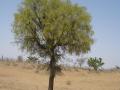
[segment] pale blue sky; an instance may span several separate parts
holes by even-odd
[[[95,43],[92,48],[91,53],[90,51],[89,56],[91,56],[102,57],[104,60],[106,64],[105,63],[105,67],[114,67],[115,65],[119,65],[120,67],[120,0],[71,0],[74,2],[72,3],[77,3],[82,5],[86,7],[89,13],[91,14],[92,18],[92,23],[93,29],[95,32]],[[18,48],[15,44],[11,43],[14,42],[13,35],[11,31],[12,27],[13,17],[18,7],[18,6],[22,0],[2,0],[0,4],[0,56],[11,57],[16,57],[19,55],[25,55],[25,53],[20,52],[19,47]]]

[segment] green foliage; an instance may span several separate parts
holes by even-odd
[[[91,66],[94,70],[98,71],[97,70],[104,65],[104,62],[102,62],[102,58],[98,58],[94,57],[96,58],[89,58],[88,60],[88,64],[90,68]]]
[[[30,56],[29,56],[27,60],[25,61],[29,63],[34,63],[34,64],[38,62],[38,58]]]
[[[27,50],[29,52],[33,54],[37,54],[36,53],[41,56],[51,56],[51,50],[54,49],[55,54],[56,58],[59,58],[61,50],[70,53],[75,53],[78,55],[81,53],[85,53],[89,51],[90,49],[91,44],[93,43],[93,39],[92,38],[93,32],[91,28],[90,21],[91,23],[91,18],[89,14],[86,10],[86,8],[76,5],[72,4],[69,0],[65,1],[61,0],[24,0],[23,4],[21,6],[18,11],[15,15],[13,28],[13,32],[15,35],[16,42],[20,45],[23,50]]]

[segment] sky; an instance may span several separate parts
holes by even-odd
[[[91,50],[88,55],[88,56],[97,57],[102,57],[105,63],[104,67],[107,68],[111,68],[115,66],[115,65],[120,66],[120,9],[120,0],[72,0],[73,3],[76,3],[81,5],[87,8],[87,11],[91,14],[92,18],[92,20],[91,24],[95,33],[94,37],[95,41],[94,45],[92,46]],[[12,25],[14,18],[14,14],[17,10],[22,0],[2,0],[0,4],[0,57],[2,56],[6,57],[15,58],[20,55],[24,56],[27,54],[25,53],[20,51],[19,47],[14,43],[14,39],[13,34],[11,31],[12,29]]]

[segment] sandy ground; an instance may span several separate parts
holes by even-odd
[[[63,72],[63,74],[56,77],[55,80],[55,85],[54,90],[120,90],[120,73],[118,72],[96,73],[85,71],[82,70],[78,72],[74,71],[69,71]],[[32,70],[28,70],[16,67],[8,66],[0,66],[0,90],[47,90],[48,84],[48,73],[44,72],[36,73]]]

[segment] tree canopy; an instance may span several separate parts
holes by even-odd
[[[58,54],[60,50],[66,51],[69,53],[75,53],[78,55],[81,53],[85,53],[89,51],[90,49],[90,47],[93,42],[92,35],[93,35],[93,31],[91,29],[91,24],[90,26],[91,18],[89,14],[86,10],[86,8],[78,6],[79,5],[74,5],[67,0],[68,1],[56,0],[25,0],[21,6],[18,11],[15,15],[14,28],[13,30],[15,34],[17,42],[21,45],[21,48],[26,50],[29,52],[43,56],[48,56],[51,54],[50,49],[52,48],[56,49],[56,54]]]

